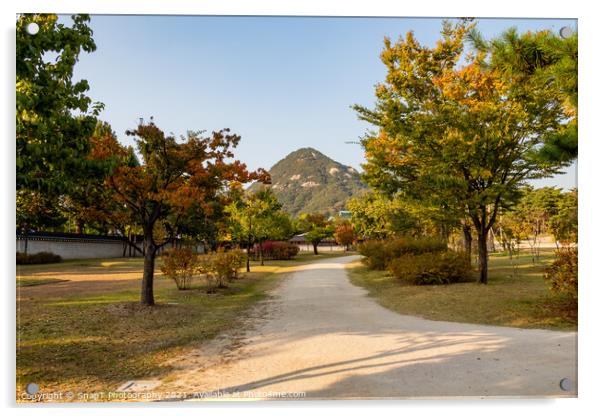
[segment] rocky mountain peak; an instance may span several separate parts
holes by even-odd
[[[342,164],[330,158],[314,148],[301,148],[291,153],[274,165],[270,170],[272,181],[271,187],[286,211],[293,215],[297,215],[303,212],[319,212],[330,215],[344,209],[346,203],[349,198],[363,191],[366,187],[360,180],[359,173],[353,168]],[[259,185],[255,184],[251,189],[256,189]]]

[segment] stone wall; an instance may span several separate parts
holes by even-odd
[[[18,236],[16,240],[16,248],[17,252],[25,252],[25,246],[27,243],[27,254],[33,254],[43,252],[50,252],[59,255],[64,259],[114,258],[123,257],[125,242],[116,239],[70,238],[59,238],[49,237],[29,236],[26,241],[23,237]],[[130,258],[130,250],[126,249],[126,256]],[[137,252],[136,256],[141,256]]]
[[[327,244],[319,244],[318,247],[318,251],[320,252],[339,251],[344,251],[346,247],[339,245],[325,243]],[[301,252],[313,252],[313,245],[304,243],[299,244],[299,243],[295,244],[298,246]]]
[[[129,257],[142,257],[141,253],[131,247],[119,237],[106,237],[102,236],[58,234],[45,233],[41,234],[32,234],[28,235],[26,240],[22,235],[17,235],[16,240],[16,252],[24,252],[27,244],[27,254],[35,254],[41,252],[50,252],[59,255],[65,260],[70,259],[112,258]],[[180,246],[180,241],[175,241],[161,248],[158,254],[165,250],[176,246]],[[200,243],[196,248],[197,252],[203,253],[203,247]],[[140,240],[136,245],[142,250],[143,245]]]

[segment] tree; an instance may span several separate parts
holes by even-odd
[[[578,152],[577,118],[578,98],[578,38],[576,32],[565,39],[547,30],[519,34],[516,28],[510,28],[500,36],[490,41],[485,40],[477,30],[472,30],[469,34],[469,38],[473,46],[481,52],[490,54],[491,58],[488,62],[484,62],[488,67],[495,68],[511,76],[518,82],[522,82],[526,86],[538,84],[540,88],[551,88],[562,101],[566,119],[564,124],[558,129],[547,134],[541,147],[538,151],[539,155],[546,160],[555,161],[569,161],[577,158]]]
[[[282,205],[279,201],[276,196],[270,188],[265,187],[256,193],[256,197],[263,202],[265,208],[260,214],[256,216],[255,221],[257,233],[256,240],[259,245],[260,263],[264,266],[263,245],[266,240],[272,239],[276,240],[283,239],[288,239],[292,233],[292,224],[290,218],[286,213],[282,211]]]
[[[73,69],[82,51],[90,53],[96,49],[87,15],[72,15],[73,26],[68,27],[58,22],[56,14],[22,14],[17,18],[16,44],[16,189],[29,189],[44,193],[48,196],[68,192],[72,184],[78,181],[81,169],[87,164],[85,158],[89,151],[89,139],[96,125],[96,117],[102,108],[102,104],[93,102],[85,95],[89,88],[86,80],[73,81]],[[33,36],[26,32],[26,26],[30,23],[38,24],[39,32]]]
[[[388,71],[385,82],[376,86],[377,105],[373,110],[355,106],[361,119],[371,122],[379,128],[378,132],[368,135],[362,140],[367,160],[364,170],[374,186],[410,192],[413,187],[425,195],[444,195],[453,210],[462,211],[476,229],[479,258],[479,282],[488,283],[488,234],[495,222],[499,208],[518,199],[520,186],[527,180],[548,176],[558,172],[566,163],[543,160],[536,154],[548,135],[560,129],[565,116],[561,101],[553,88],[533,82],[517,81],[505,72],[482,65],[491,59],[491,54],[480,52],[467,55],[467,63],[461,67],[458,60],[463,56],[466,33],[473,27],[464,20],[454,24],[444,22],[441,39],[433,49],[420,45],[411,32],[394,44],[387,38],[381,58]]]
[[[264,265],[264,243],[268,240],[287,240],[293,235],[293,228],[291,220],[288,214],[279,209],[275,211],[270,211],[263,216],[259,218],[259,225],[258,229],[259,231],[257,240],[259,245],[259,252],[261,265]]]
[[[380,239],[389,237],[396,234],[405,232],[418,226],[415,219],[404,207],[400,198],[392,199],[383,194],[374,192],[370,192],[360,196],[351,198],[347,203],[347,209],[351,211],[351,224],[353,225],[354,231],[360,238],[367,239]]]
[[[514,219],[511,212],[503,209],[498,210],[498,217],[492,229],[497,240],[502,246],[502,250],[507,252],[511,260],[512,259],[516,246],[517,240],[513,221]]]
[[[16,222],[17,230],[21,232],[24,238],[24,253],[27,254],[28,246],[28,236],[31,230],[38,230],[50,227],[57,227],[63,224],[65,220],[54,200],[39,192],[23,189],[16,192]]]
[[[260,251],[261,261],[263,265],[262,246],[263,242],[274,234],[280,217],[279,212],[282,206],[278,201],[272,191],[265,187],[257,192],[244,195],[241,198],[227,206],[225,211],[230,215],[230,227],[233,237],[239,241],[245,243],[247,247],[246,271],[250,273],[250,249],[256,243],[260,243]]]
[[[108,178],[108,183],[115,192],[116,200],[127,207],[133,219],[142,229],[144,237],[144,264],[141,294],[141,304],[154,305],[153,282],[156,252],[174,237],[179,223],[188,209],[195,204],[206,206],[225,190],[231,182],[245,183],[251,180],[266,180],[267,174],[263,169],[253,172],[248,172],[245,165],[236,160],[231,160],[234,156],[232,150],[240,140],[240,136],[229,133],[228,129],[215,132],[208,136],[203,136],[203,132],[188,132],[187,136],[181,138],[182,142],[178,142],[173,136],[166,136],[152,121],[148,124],[142,124],[126,133],[135,137],[138,151],[141,156],[141,164],[137,166],[119,165]]]
[[[551,289],[558,292],[569,294],[574,301],[575,308],[578,295],[578,251],[576,245],[578,238],[578,199],[577,190],[575,189],[563,194],[563,197],[558,205],[558,212],[551,219],[551,223],[550,227],[557,242],[563,245],[556,250],[554,262],[550,266],[546,268],[544,277],[551,285]]]
[[[105,233],[110,229],[119,231],[123,236],[127,234],[126,230],[134,222],[126,209],[115,197],[115,190],[106,185],[106,180],[119,165],[140,166],[132,147],[122,147],[108,122],[99,121],[94,132],[89,138],[89,152],[85,159],[85,166],[81,169],[79,180],[71,185],[68,194],[63,196],[61,205],[69,219],[75,223],[77,233],[83,233],[86,226]]]
[[[341,245],[345,246],[345,251],[349,251],[349,247],[355,240],[355,235],[352,224],[348,221],[344,221],[336,226],[334,234],[336,242]]]
[[[550,229],[556,241],[563,245],[569,245],[578,242],[578,191],[574,189],[569,192],[563,194],[561,199],[558,204],[558,211],[550,218]]]
[[[305,233],[304,236],[306,240],[311,242],[315,256],[318,255],[318,245],[325,239],[333,236],[334,232],[332,225],[328,222],[323,214],[315,213],[317,214],[301,214],[299,218],[298,228]]]
[[[533,261],[539,258],[540,236],[548,233],[551,218],[557,214],[560,201],[562,198],[562,192],[559,188],[547,187],[536,189],[529,187],[525,187],[523,194],[517,206],[513,208],[514,215],[525,225],[527,239],[530,245]]]
[[[89,139],[89,146],[90,150],[86,158],[86,165],[80,172],[79,180],[71,186],[69,192],[61,197],[61,207],[70,220],[75,223],[77,232],[87,232],[91,230],[104,234],[111,232],[122,235],[124,239],[124,249],[123,253],[125,257],[128,247],[144,256],[144,250],[140,248],[133,237],[143,231],[131,211],[118,197],[113,186],[107,186],[107,181],[119,166],[139,167],[140,163],[132,147],[125,147],[121,145],[111,127],[108,123],[99,121],[93,134]]]
[[[558,215],[560,205],[564,195],[560,189],[553,187],[544,187],[535,189],[531,186],[523,186],[520,191],[520,198],[515,205],[503,210],[498,210],[498,216],[496,223],[492,229],[499,240],[512,258],[514,247],[518,247],[521,241],[528,241],[534,262],[539,256],[540,236],[548,234],[552,227],[552,219]]]
[[[282,205],[278,200],[271,189],[267,187],[261,187],[257,192],[243,197],[227,208],[226,211],[230,214],[232,222],[232,234],[240,241],[244,241],[247,245],[247,271],[250,271],[250,255],[249,251],[251,246],[256,243],[259,245],[259,259],[263,267],[263,244],[267,240],[272,239],[277,240],[284,239],[288,239],[292,233],[292,226],[290,218],[282,209]]]
[[[208,201],[204,204],[193,204],[181,217],[178,224],[177,234],[186,236],[196,241],[201,241],[205,244],[205,248],[211,250],[216,250],[219,239],[220,231],[226,228],[227,216],[225,212],[225,208],[231,201],[228,195],[217,195],[214,201]]]

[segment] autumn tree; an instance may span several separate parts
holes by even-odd
[[[414,187],[425,195],[444,195],[453,211],[464,212],[476,231],[479,259],[479,282],[488,283],[488,256],[487,237],[501,207],[517,199],[520,186],[527,180],[558,173],[563,164],[537,158],[537,152],[549,134],[561,128],[564,118],[563,103],[554,89],[535,83],[517,82],[505,72],[482,64],[492,58],[486,51],[464,55],[465,38],[471,27],[465,20],[455,24],[444,22],[442,36],[434,47],[421,46],[411,32],[394,44],[387,38],[380,58],[387,68],[386,80],[376,87],[377,106],[373,109],[355,106],[361,119],[368,121],[378,127],[378,131],[362,139],[367,161],[364,169],[373,186],[408,191]],[[465,55],[468,62],[462,66],[458,60]]]
[[[87,80],[73,81],[73,70],[81,52],[91,53],[96,49],[87,15],[73,15],[71,28],[59,22],[57,14],[20,14],[17,20],[16,38],[16,189],[29,189],[51,195],[63,194],[69,191],[71,185],[79,180],[81,170],[86,164],[85,158],[89,151],[89,138],[94,130],[97,116],[102,107],[100,103],[94,103],[86,94],[89,88]],[[29,23],[38,24],[39,32],[34,35],[27,33],[26,28]]]
[[[337,225],[334,232],[334,236],[337,243],[345,247],[345,251],[349,250],[349,246],[355,241],[355,235],[352,224],[348,221],[343,221]]]
[[[61,196],[61,208],[70,221],[75,223],[77,232],[87,232],[91,230],[104,234],[112,232],[123,236],[124,246],[123,256],[125,256],[128,248],[144,256],[144,249],[140,247],[134,236],[142,233],[142,229],[131,211],[117,196],[114,188],[107,185],[107,181],[117,168],[123,166],[134,167],[141,166],[132,146],[122,146],[108,123],[99,121],[93,134],[89,139],[90,151],[86,157],[86,163],[80,172],[80,179],[71,185],[68,194]]]
[[[140,166],[121,165],[117,167],[107,181],[114,191],[116,200],[125,205],[131,213],[133,219],[142,229],[144,237],[144,263],[141,296],[142,305],[154,305],[153,283],[155,259],[158,250],[174,237],[179,222],[189,208],[195,204],[205,206],[213,200],[233,182],[245,183],[251,180],[267,180],[267,174],[262,170],[248,172],[245,165],[234,159],[233,149],[240,140],[240,136],[231,133],[226,129],[205,136],[203,132],[190,132],[178,142],[174,136],[167,136],[152,121],[148,124],[140,124],[136,129],[128,131],[128,135],[135,137],[138,152],[141,157]]]

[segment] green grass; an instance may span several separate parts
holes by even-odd
[[[117,269],[122,268],[126,271],[136,271],[138,267],[143,267],[143,257],[135,257],[133,258],[88,259],[80,259],[64,260],[58,263],[26,265],[16,265],[17,275],[26,275],[38,273],[55,272],[68,272],[90,270],[101,269],[104,271],[108,269]],[[312,261],[320,259],[352,254],[352,252],[330,251],[328,248],[320,247],[318,255],[314,255],[313,251],[309,252],[305,251],[299,252],[297,256],[291,260],[282,263],[278,261],[266,260],[265,264],[288,264],[291,262],[301,262]],[[157,265],[161,265],[161,258],[157,257]],[[258,265],[258,262],[253,263]]]
[[[291,261],[266,261],[264,267],[253,261],[251,273],[244,273],[227,288],[218,290],[216,294],[208,294],[204,282],[198,279],[193,290],[178,291],[173,282],[160,276],[156,276],[155,289],[156,307],[144,307],[139,304],[139,279],[111,280],[111,276],[136,275],[142,271],[142,259],[118,259],[75,261],[45,266],[46,272],[56,278],[74,279],[69,290],[52,285],[41,287],[23,287],[25,283],[49,281],[40,265],[20,266],[17,313],[17,395],[30,381],[39,384],[42,391],[111,391],[127,380],[154,377],[168,373],[171,368],[165,363],[168,359],[185,354],[225,330],[239,326],[247,310],[258,301],[264,299],[281,278],[297,266],[320,259],[339,256],[344,253],[324,252],[318,256],[304,253]],[[92,271],[94,280],[77,280],[87,278]]]
[[[359,262],[351,265],[349,271],[351,282],[367,289],[370,295],[385,307],[402,314],[413,315],[435,320],[497,325],[525,328],[539,328],[569,330],[575,330],[577,326],[576,312],[566,297],[552,293],[543,279],[544,267],[553,260],[553,251],[544,251],[538,260],[533,263],[531,256],[524,253],[512,263],[507,256],[499,253],[491,255],[489,264],[490,268],[489,283],[484,285],[471,282],[437,286],[417,286],[405,285],[395,278],[382,271],[371,271]]]

